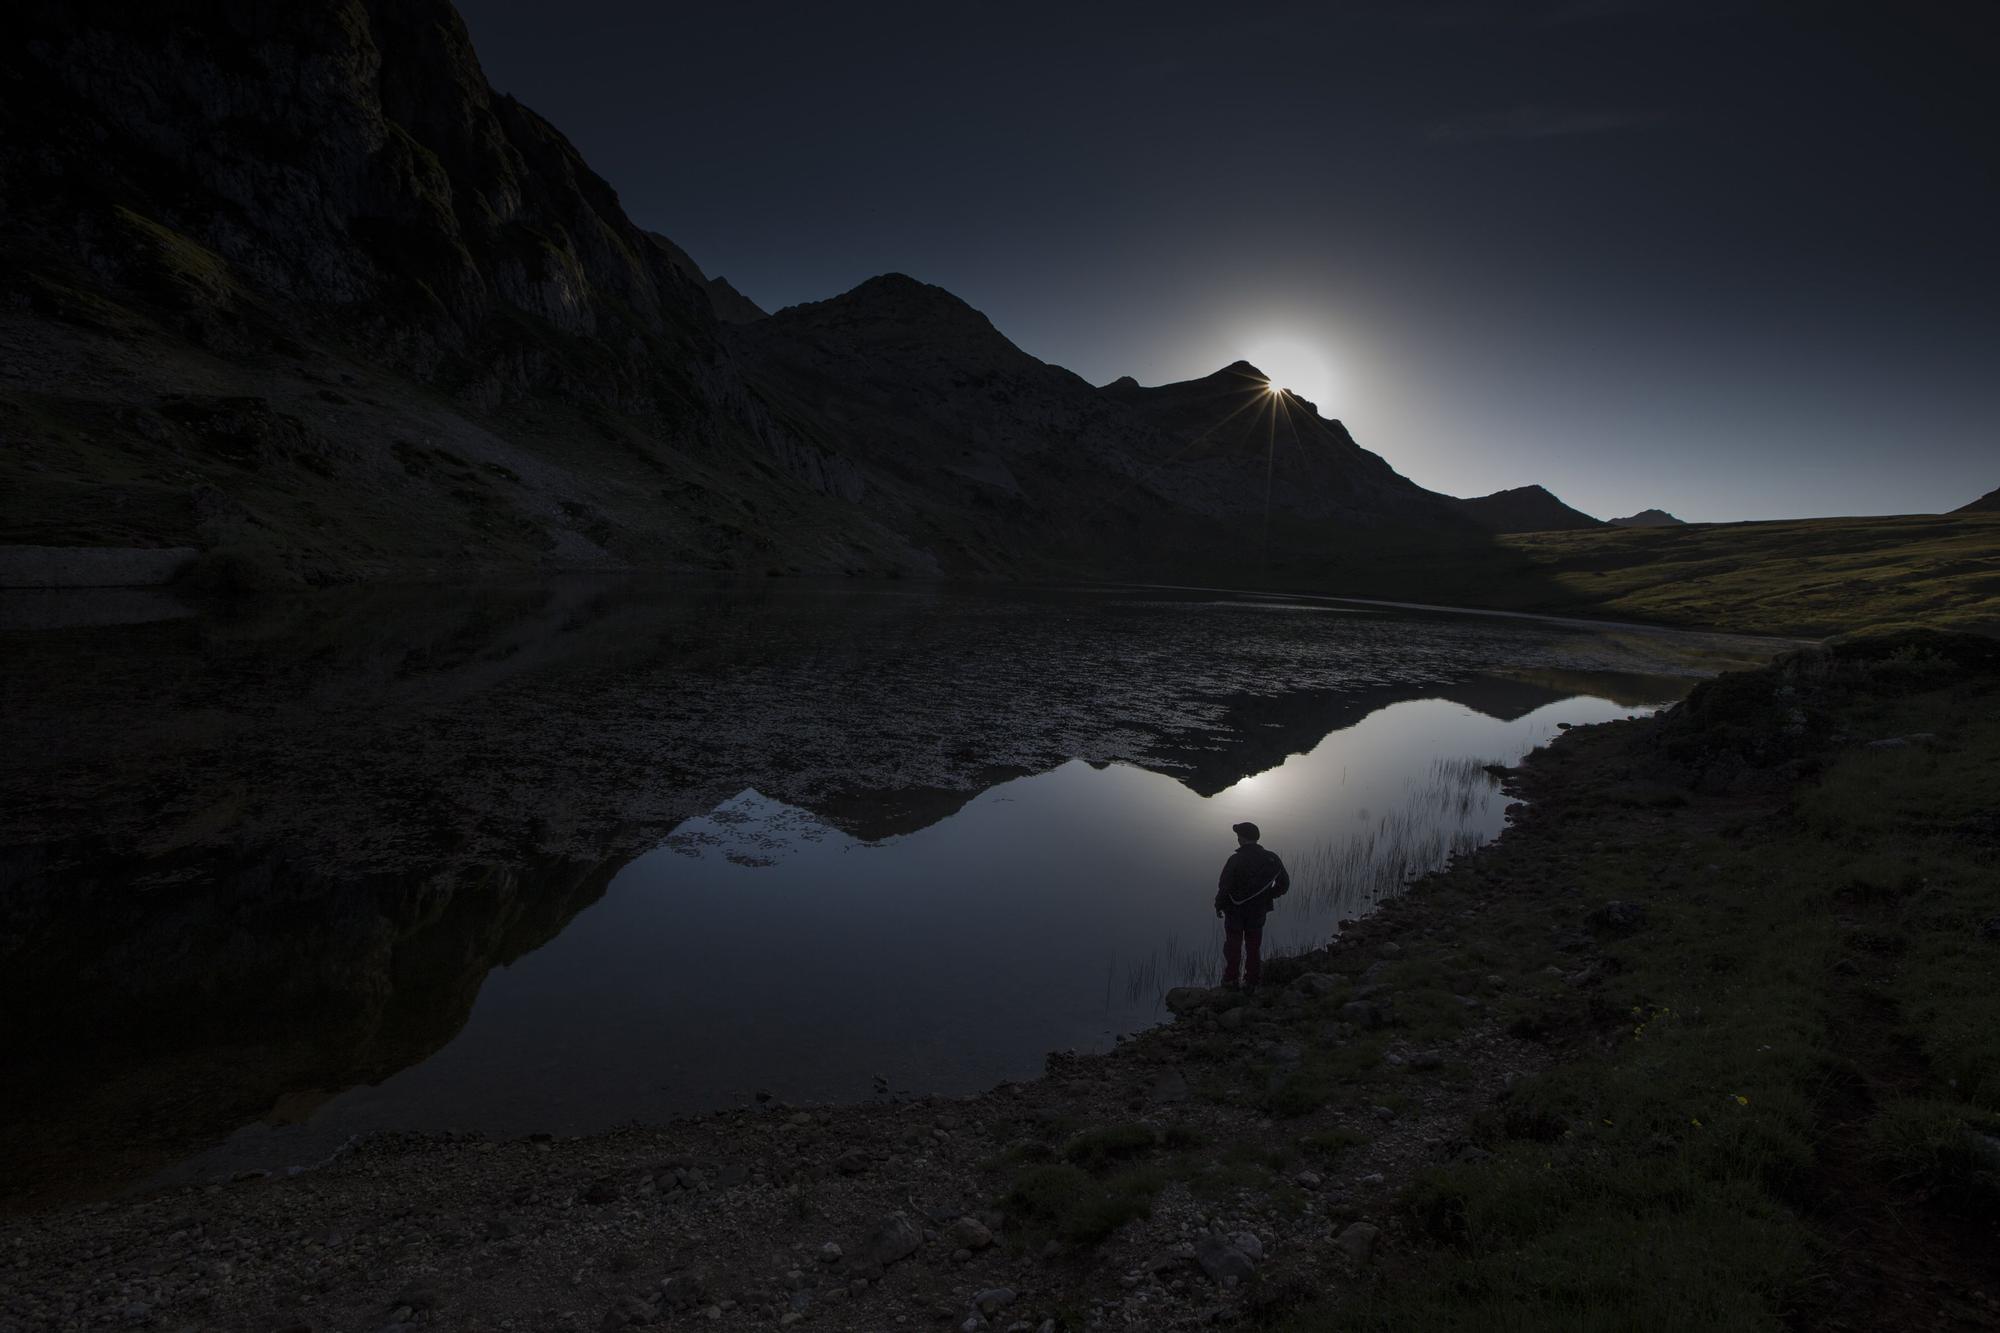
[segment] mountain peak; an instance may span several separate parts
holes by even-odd
[[[1686,526],[1685,522],[1670,513],[1657,508],[1647,508],[1629,516],[1607,520],[1614,527],[1659,527]]]
[[[1488,495],[1459,501],[1460,508],[1494,533],[1573,530],[1605,526],[1602,522],[1567,505],[1545,487],[1537,483],[1498,491]]]

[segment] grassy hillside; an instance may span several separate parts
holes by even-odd
[[[1281,1323],[1287,1333],[1311,1329],[1988,1328],[2000,1170],[2000,1014],[1989,978],[2000,929],[1990,858],[1995,825],[1982,800],[2000,769],[1994,653],[1975,640],[1890,636],[1797,655],[1768,670],[1721,677],[1668,717],[1578,732],[1533,770],[1534,830],[1424,885],[1408,904],[1413,923],[1457,926],[1462,969],[1504,971],[1514,1031],[1562,1049],[1556,1062],[1511,1086],[1472,1126],[1472,1143],[1403,1192],[1398,1234],[1409,1244],[1380,1274]],[[1624,925],[1600,912],[1584,919],[1603,957],[1577,972],[1548,925],[1608,897],[1629,904]],[[1599,799],[1635,777],[1652,783],[1643,802]],[[1395,966],[1416,975],[1423,948]],[[1883,748],[1856,738],[1910,737]]]
[[[1504,548],[1521,556],[1537,584],[1555,586],[1580,610],[1650,621],[1772,633],[1818,635],[1905,623],[1992,632],[2000,629],[2000,515],[1962,515],[1847,518],[1645,529],[1611,529],[1514,535],[1500,539]]]
[[[1517,611],[1630,620],[1737,632],[1812,637],[1912,625],[2000,634],[2000,514],[1818,519],[1740,524],[1506,534],[1468,543],[1417,534],[1350,533],[1336,539],[1344,548],[1324,556],[1273,561],[1261,570],[1268,587]]]

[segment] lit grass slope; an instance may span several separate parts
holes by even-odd
[[[1550,974],[1545,897],[1490,901],[1483,913],[1491,950],[1514,959],[1516,1029],[1587,1033],[1551,1070],[1520,1083],[1475,1127],[1481,1155],[1429,1171],[1404,1197],[1404,1218],[1417,1249],[1354,1298],[1297,1312],[1286,1328],[1546,1330],[1818,1328],[1836,1310],[1868,1327],[1895,1327],[1926,1309],[1992,1318],[1963,1287],[2000,1214],[2000,1000],[2000,885],[1993,871],[2000,772],[2000,644],[1967,636],[1913,634],[1850,642],[1711,683],[1663,722],[1601,728],[1568,742],[1548,764],[1580,773],[1657,765],[1692,785],[1695,808],[1673,819],[1610,803],[1571,813],[1566,834],[1580,851],[1554,882],[1649,905],[1647,927],[1607,946],[1604,982],[1586,993]],[[1923,1271],[1898,1272],[1897,1253],[1917,1237]]]

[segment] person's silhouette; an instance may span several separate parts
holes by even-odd
[[[1240,845],[1223,866],[1214,905],[1217,915],[1225,921],[1223,986],[1235,989],[1240,980],[1244,988],[1254,988],[1260,980],[1262,927],[1275,899],[1289,890],[1289,876],[1280,858],[1259,844],[1260,832],[1256,824],[1245,821],[1232,826]]]

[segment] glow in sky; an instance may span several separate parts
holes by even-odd
[[[1248,340],[1240,357],[1263,371],[1275,387],[1287,390],[1317,405],[1323,415],[1333,416],[1337,412],[1336,381],[1330,360],[1323,350],[1298,337],[1275,335]]]
[[[641,225],[661,231],[766,309],[828,298],[888,271],[946,287],[1024,350],[1101,385],[1127,374],[1148,385],[1202,377],[1247,358],[1421,485],[1463,496],[1536,482],[1600,517],[1659,506],[1694,521],[1942,511],[2000,485],[1994,367],[2000,359],[2000,178],[1991,131],[1990,5],[1846,6],[1674,5],[1661,0],[1215,6],[1184,0],[1128,5],[659,6],[628,0],[459,0],[491,81],[561,127]]]

